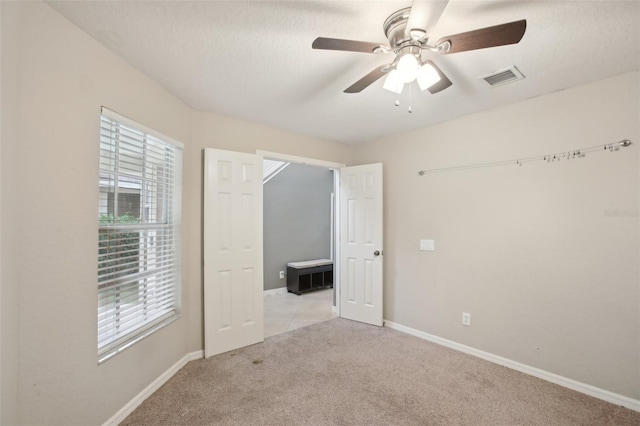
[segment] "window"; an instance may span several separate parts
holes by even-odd
[[[177,318],[179,314],[181,265],[180,256],[182,145],[150,130],[103,107],[100,128],[100,154],[98,227],[98,359],[102,362]]]

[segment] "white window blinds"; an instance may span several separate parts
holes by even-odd
[[[180,257],[182,145],[150,130],[103,107],[101,116],[100,137],[98,264],[98,361],[105,360],[173,320],[179,315],[181,265]]]

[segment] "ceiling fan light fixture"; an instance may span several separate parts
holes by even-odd
[[[397,64],[396,69],[400,77],[404,83],[409,83],[415,80],[418,71],[420,66],[417,57],[411,53],[405,53],[399,60]]]
[[[416,77],[419,86],[422,92],[435,84],[441,80],[440,76],[433,66],[429,63],[425,63],[418,69]]]
[[[383,86],[383,88],[392,92],[399,94],[401,94],[404,86],[404,82],[399,74],[397,70],[393,69],[395,70],[390,71],[385,80]]]
[[[388,41],[388,46],[370,42],[319,37],[312,42],[312,48],[317,49],[369,53],[395,53],[395,59],[387,65],[379,66],[346,89],[344,93],[358,93],[394,69],[402,76],[403,83],[411,83],[421,74],[419,84],[422,90],[428,89],[431,94],[438,93],[454,84],[432,61],[426,61],[430,65],[421,70],[423,50],[444,55],[510,45],[519,43],[525,34],[527,23],[525,19],[468,31],[439,38],[435,44],[428,45],[428,34],[439,19],[445,8],[447,0],[430,1],[414,0],[411,6],[396,11],[385,20],[383,28]],[[384,87],[398,93],[402,90],[394,78],[388,75]],[[431,8],[427,3],[434,3]]]

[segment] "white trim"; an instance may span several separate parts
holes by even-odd
[[[334,236],[333,244],[334,248],[333,258],[334,262],[334,306],[336,309],[335,313],[341,318],[341,298],[342,284],[340,279],[341,257],[340,240],[341,236],[340,219],[339,221],[341,208],[340,199],[340,183],[342,167],[334,169],[334,188],[333,223],[333,229],[332,229]]]
[[[264,295],[265,297],[279,295],[288,293],[287,287],[282,287],[280,288],[272,289],[268,290],[264,290]]]
[[[203,358],[204,352],[201,350],[187,354],[157,378],[103,424],[103,426],[116,426],[126,418],[130,414],[145,400],[157,390],[189,362],[195,360]]]
[[[264,163],[265,159],[263,158],[262,157],[263,167],[263,185],[270,181],[270,180],[276,176],[289,166],[292,163],[284,162],[278,167],[274,170],[271,170],[265,178],[264,175]]]
[[[477,349],[446,339],[433,335],[399,324],[384,319],[384,326],[441,345],[512,369],[559,385],[582,393],[596,398],[640,412],[640,401],[629,397],[618,394],[590,385],[515,361]]]
[[[334,183],[334,187],[330,196],[330,228],[331,232],[330,233],[330,260],[334,261],[334,234],[335,228],[334,223],[335,217],[334,219],[335,207],[335,181]]]
[[[287,161],[289,162],[310,165],[322,167],[333,168],[338,168],[345,167],[345,164],[340,163],[297,156],[261,150],[257,150],[255,154],[264,158]]]

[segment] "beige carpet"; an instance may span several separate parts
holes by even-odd
[[[450,349],[386,328],[379,328],[341,319],[335,319],[268,338],[262,343],[207,359],[190,362],[162,387],[135,410],[122,424],[132,425],[379,425],[640,425],[640,414]]]

